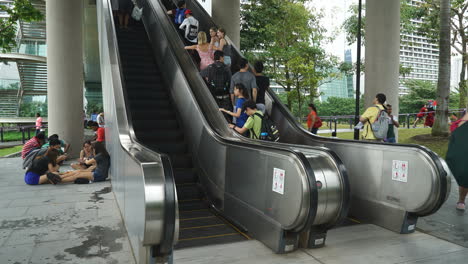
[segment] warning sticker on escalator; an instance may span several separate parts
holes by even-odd
[[[392,180],[397,181],[403,182],[407,182],[408,180],[408,161],[393,160],[392,167]]]
[[[272,189],[273,191],[283,195],[284,193],[285,174],[285,170],[274,168],[273,175],[273,182]]]

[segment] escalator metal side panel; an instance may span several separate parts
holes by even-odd
[[[450,191],[451,173],[444,160],[428,149],[417,145],[397,145],[333,139],[316,136],[307,131],[297,122],[293,116],[272,91],[268,91],[266,98],[267,110],[281,132],[281,140],[286,143],[326,147],[335,152],[343,162],[348,172],[351,189],[352,204],[351,209],[352,214],[363,219],[392,229],[398,232],[402,230],[401,226],[408,218],[428,215],[436,212],[446,200]],[[408,182],[396,181],[392,179],[392,167],[395,161],[404,161],[409,163]],[[200,21],[200,25],[211,26],[216,25],[196,1],[192,1],[189,6]],[[390,221],[399,221],[398,227],[390,227],[387,221],[383,221],[377,216],[393,214],[396,210],[398,217]],[[233,64],[242,56],[238,49],[233,45]]]
[[[166,258],[172,254],[172,246],[177,238],[178,230],[177,207],[177,199],[173,174],[169,158],[165,155],[152,151],[135,141],[132,125],[128,115],[129,111],[125,100],[117,42],[110,4],[109,0],[97,1],[97,10],[101,71],[104,105],[104,110],[106,114],[106,145],[111,157],[110,173],[112,177],[113,190],[130,239],[130,243],[138,263],[146,263],[155,257]]]
[[[345,167],[338,156],[331,151],[325,148],[319,148],[315,147],[286,144],[281,144],[302,153],[307,157],[308,163],[311,167],[309,174],[313,174],[315,178],[320,177],[320,183],[326,183],[319,191],[318,204],[320,212],[315,220],[314,224],[320,226],[319,229],[328,229],[344,220],[347,215],[349,207],[349,182]],[[200,24],[200,30],[204,30],[216,25],[209,19],[208,15],[196,1],[188,3],[188,8],[192,9]],[[193,71],[185,69],[187,78],[191,80],[191,84],[196,83],[191,75]],[[200,88],[192,84],[192,90],[200,91]],[[316,180],[311,181],[311,189],[315,188]],[[234,56],[233,65],[239,58]],[[202,104],[211,103],[211,101],[208,101],[199,103]],[[244,141],[248,141],[248,139],[240,138]],[[307,226],[311,227],[312,222]],[[185,64],[184,68],[189,68]]]
[[[210,94],[205,86],[201,87],[203,82],[195,67],[187,71],[182,69],[194,64],[185,52],[177,34],[159,0],[137,2],[143,7],[143,21],[153,47],[153,51],[161,68],[164,69],[164,76],[185,131],[190,131],[187,139],[201,178],[214,202],[216,209],[226,214],[228,218],[247,228],[250,233],[273,249],[276,253],[284,253],[296,249],[299,232],[314,222],[317,205],[317,198],[310,195],[316,182],[312,170],[307,170],[310,160],[301,158],[302,154],[286,145],[245,139],[233,135],[232,130],[228,129],[224,120],[211,96],[197,96],[193,93]],[[283,170],[286,174],[284,191],[282,194],[272,191],[274,168]],[[264,233],[268,231],[276,233],[271,240],[262,240]],[[312,148],[308,150],[317,156],[324,150]],[[259,219],[243,219],[242,216],[257,214]],[[262,223],[264,230],[256,230],[258,223]],[[236,205],[244,205],[239,212]],[[228,197],[235,197],[227,203]],[[297,231],[289,233],[284,230]],[[335,173],[341,176],[340,171]]]

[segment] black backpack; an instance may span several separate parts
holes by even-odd
[[[261,118],[262,122],[261,128],[260,135],[256,135],[253,130],[253,128],[250,132],[254,134],[254,138],[262,140],[277,142],[280,138],[280,135],[278,130],[273,122],[268,116],[265,112],[264,116],[258,113],[253,114]]]
[[[229,81],[226,75],[227,75],[225,69],[226,71],[224,64],[212,64],[209,66],[212,70],[213,69],[210,73],[209,87],[211,91],[214,96],[221,96],[229,94],[228,88],[229,86]]]

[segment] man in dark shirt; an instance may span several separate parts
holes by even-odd
[[[270,81],[268,77],[264,76],[263,73],[264,66],[262,62],[261,61],[257,61],[254,63],[254,67],[253,71],[256,79],[257,89],[257,98],[256,102],[257,106],[257,109],[263,112],[264,114],[265,110],[265,94],[267,90],[268,90],[270,85]]]
[[[214,56],[215,62],[203,70],[200,73],[207,83],[209,88],[217,103],[219,107],[232,111],[232,106],[229,93],[229,87],[231,80],[231,72],[229,67],[224,64],[224,53],[221,51],[215,51]],[[231,116],[224,114],[229,123],[231,121]]]

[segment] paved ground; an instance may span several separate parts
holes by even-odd
[[[418,221],[417,228],[421,231],[429,234],[468,248],[468,212],[461,212],[455,209],[456,203],[458,200],[458,186],[454,178],[452,178],[451,193],[448,199],[437,213],[427,217],[420,218]]]
[[[111,187],[110,181],[85,185],[77,185],[73,184],[28,186],[23,181],[24,172],[21,168],[21,158],[0,158],[0,191],[1,195],[0,204],[0,264],[47,263],[107,263],[111,264],[124,263],[134,263],[134,258]]]

